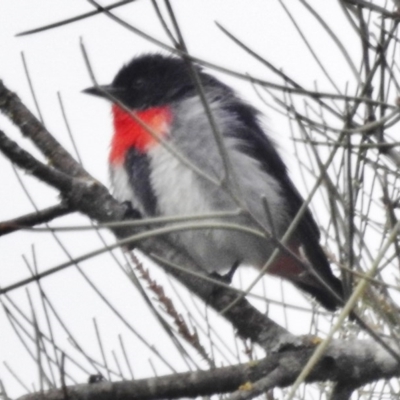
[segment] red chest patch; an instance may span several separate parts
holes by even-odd
[[[157,143],[157,139],[152,136],[148,131],[145,126],[143,126],[128,113],[117,105],[113,105],[112,108],[114,127],[114,135],[112,139],[109,160],[112,164],[119,163],[123,163],[125,158],[126,151],[133,147],[140,151],[145,152],[148,148]],[[155,107],[141,111],[133,111],[132,113],[157,134],[161,137],[166,135],[172,120],[172,113],[168,107]]]

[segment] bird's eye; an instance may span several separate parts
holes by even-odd
[[[140,78],[137,79],[132,82],[132,88],[136,89],[140,89],[144,87],[145,85],[145,80]]]

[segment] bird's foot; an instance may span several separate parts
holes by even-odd
[[[213,272],[208,275],[212,278],[228,285],[230,285],[232,282],[233,277],[236,271],[240,264],[239,260],[238,262],[237,260],[232,266],[228,272],[226,274],[222,275],[216,272]]]
[[[125,206],[126,210],[125,209],[124,219],[142,219],[143,217],[141,213],[136,209],[134,209],[131,202],[129,201],[124,201],[122,204]]]
[[[236,261],[232,266],[228,272],[226,274],[222,275],[216,272],[209,273],[209,277],[217,281],[227,285],[231,285],[232,279],[240,263],[239,261]],[[218,286],[218,283],[216,283],[216,287],[213,291],[214,294],[222,286]]]

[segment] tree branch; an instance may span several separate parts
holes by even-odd
[[[4,132],[0,130],[0,151],[11,161],[18,166],[47,184],[63,192],[68,192],[72,186],[73,178],[51,167],[49,167],[39,161],[29,153],[20,147],[13,141],[6,136]]]
[[[56,218],[57,218],[71,213],[75,211],[63,203],[32,213],[9,220],[0,222],[0,236],[8,234],[24,228],[33,226],[38,225],[49,222]]]
[[[131,381],[111,382],[102,382],[94,384],[82,384],[56,390],[50,390],[44,393],[39,392],[23,396],[19,400],[64,400],[65,391],[73,400],[143,400],[159,398],[171,398],[205,396],[220,393],[234,392],[233,399],[238,400],[247,399],[250,392],[253,397],[273,387],[285,387],[292,384],[313,352],[313,349],[304,348],[300,350],[286,351],[282,353],[275,353],[259,361],[215,369],[170,375],[154,378]],[[316,366],[307,379],[307,382],[333,380],[342,383],[337,393],[349,393],[350,389],[375,380],[396,376],[400,376],[400,365],[386,352],[378,345],[371,341],[349,341],[335,340],[330,345],[325,355]]]
[[[17,95],[6,88],[0,79],[0,111],[12,122],[20,129],[22,134],[31,140],[42,153],[46,157],[50,160],[53,166],[74,177],[88,177],[88,175],[66,150],[60,144],[45,128],[37,118],[26,108]]]

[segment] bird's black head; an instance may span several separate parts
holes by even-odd
[[[107,97],[106,93],[109,93],[120,101],[127,107],[131,109],[144,109],[152,107],[165,105],[177,100],[194,95],[196,91],[190,72],[190,67],[187,62],[177,57],[165,56],[158,54],[149,54],[135,58],[121,69],[114,79],[111,85],[103,86],[86,89],[84,92],[103,97]],[[203,85],[223,85],[214,78],[202,72],[198,66],[194,66],[199,74]]]

